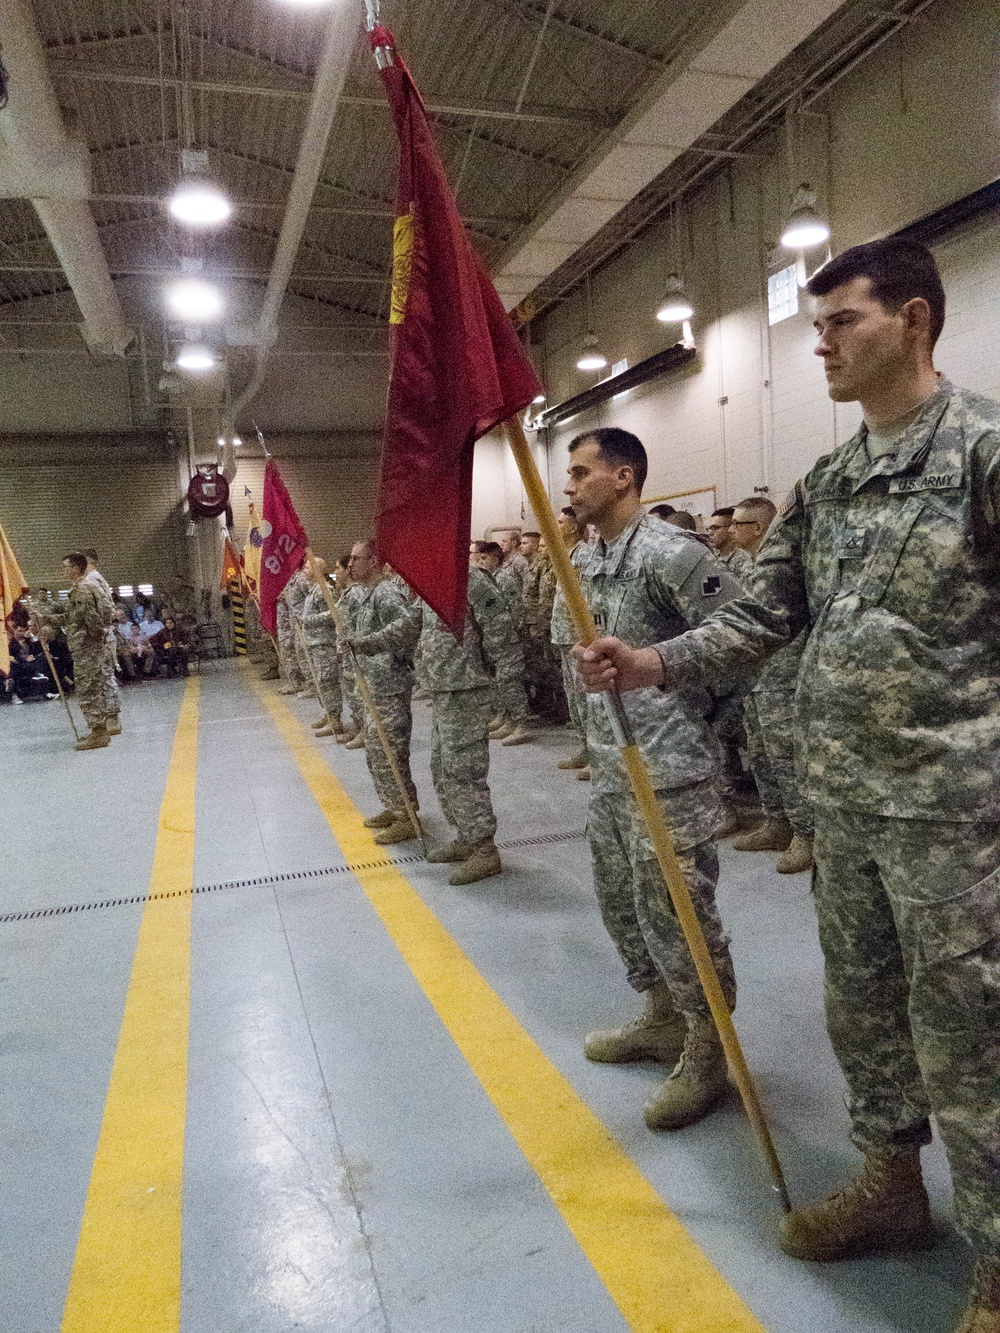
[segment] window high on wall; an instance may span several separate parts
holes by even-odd
[[[768,321],[771,326],[798,313],[798,287],[796,265],[793,264],[768,276]]]

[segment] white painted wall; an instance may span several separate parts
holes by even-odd
[[[771,134],[752,145],[753,157],[739,160],[685,206],[682,268],[695,304],[696,363],[552,429],[547,467],[551,495],[559,504],[570,438],[598,424],[616,424],[639,434],[650,454],[649,497],[715,486],[719,504],[735,502],[763,485],[779,500],[816,459],[850,436],[861,418],[857,406],[830,403],[818,359],[806,301],[797,316],[769,328],[766,313],[766,281],[771,254],[790,195],[785,136]],[[1000,177],[1000,65],[995,0],[942,0],[817,101],[804,125],[800,176],[809,176],[833,225],[833,250],[889,233]],[[948,295],[948,318],[937,356],[939,368],[965,386],[1000,398],[1000,301],[1000,229],[994,216],[970,225],[935,247]],[[667,223],[651,230],[593,278],[593,326],[609,359],[635,363],[670,345],[678,335],[653,319],[666,275],[677,262]],[[581,296],[554,307],[532,332],[532,343],[542,345],[550,404],[575,395],[590,382],[574,368],[588,316]],[[477,465],[474,513],[477,525],[512,521],[509,488],[500,489],[492,467]]]

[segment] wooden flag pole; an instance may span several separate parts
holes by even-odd
[[[619,693],[607,692],[604,697],[621,759],[652,843],[673,907],[688,946],[718,1034],[749,1119],[763,1151],[775,1191],[785,1212],[792,1210],[783,1172],[719,979],[642,755],[635,741]],[[514,415],[504,423],[504,430],[516,461],[527,496],[551,558],[580,642],[587,646],[598,637],[595,622],[558,527],[558,523],[524,433],[520,418]]]
[[[81,740],[58,673],[56,669],[43,633],[43,627],[37,616],[33,602],[28,598],[32,615],[32,619],[58,692],[65,708],[75,737],[77,741]]]
[[[366,679],[353,649],[348,646],[356,673],[359,690],[370,715],[379,740],[410,821],[426,852],[426,838],[416,810],[407,792],[403,777]],[[332,591],[325,577],[321,577],[319,583],[339,637],[346,643],[349,637]],[[312,573],[314,556],[307,547],[306,558]]]

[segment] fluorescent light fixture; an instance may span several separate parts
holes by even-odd
[[[214,368],[217,363],[216,357],[209,347],[199,343],[184,343],[177,354],[176,364],[179,369],[200,373],[206,372]]]
[[[152,595],[154,591],[153,585],[149,583],[138,584],[138,591],[142,594],[148,596]]]
[[[223,300],[220,291],[211,283],[195,278],[185,278],[169,284],[166,288],[166,299],[169,310],[178,319],[188,324],[201,324],[219,319],[223,312]]]
[[[577,370],[589,372],[605,369],[608,365],[608,361],[599,348],[596,335],[592,331],[587,333],[583,341],[583,351],[576,363]]]
[[[121,597],[132,597],[134,594],[134,590],[132,585],[119,585],[118,592]]]
[[[682,278],[676,273],[670,275],[666,282],[664,299],[656,314],[657,321],[664,323],[681,323],[692,318],[694,310],[685,293]]]
[[[237,448],[241,447],[243,442],[240,436],[234,436],[232,440],[233,446]]]
[[[780,239],[780,244],[787,249],[802,250],[816,246],[828,240],[830,236],[830,226],[815,210],[816,194],[806,183],[798,188],[792,204],[792,209]]]
[[[181,182],[170,197],[168,203],[169,211],[179,221],[192,226],[216,226],[226,221],[232,213],[232,206],[220,189],[210,181],[201,179],[189,179]]]

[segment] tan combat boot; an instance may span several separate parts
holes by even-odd
[[[319,730],[326,727],[330,724],[330,717],[325,713],[320,719],[311,723],[311,727],[315,730]]]
[[[74,748],[79,751],[88,750],[107,747],[110,743],[110,735],[105,725],[101,723],[94,726],[90,733],[75,744]]]
[[[956,1333],[1000,1333],[1000,1256],[985,1256],[978,1259],[975,1266],[972,1289],[968,1306]]]
[[[297,692],[295,697],[302,699],[314,699],[318,697],[314,688],[310,686],[305,686]]]
[[[419,832],[414,826],[408,814],[404,812],[394,812],[394,821],[376,834],[374,840],[378,845],[390,845],[411,840],[419,836]]]
[[[588,765],[581,769],[577,773],[577,780],[582,781],[591,781],[591,769],[588,763]]]
[[[640,1017],[619,1028],[591,1032],[584,1039],[584,1055],[591,1061],[606,1063],[624,1063],[641,1060],[654,1060],[673,1066],[679,1058],[683,1049],[686,1032],[686,1020],[675,1008],[669,989],[661,980],[644,992],[645,1010]]]
[[[514,724],[508,719],[504,719],[500,725],[490,730],[488,734],[490,740],[503,740],[514,732]]]
[[[673,1072],[646,1103],[643,1109],[646,1125],[652,1130],[675,1130],[694,1123],[703,1118],[724,1096],[728,1087],[726,1059],[716,1031],[710,1019],[690,1019],[683,1051]]]
[[[378,829],[387,828],[397,820],[397,813],[391,810],[386,809],[377,814],[363,819],[363,824],[366,828],[370,828]]]
[[[345,745],[356,737],[359,733],[353,724],[344,728],[341,732],[337,733],[337,743]]]
[[[275,692],[279,695],[288,696],[294,695],[298,693],[298,687],[290,683],[286,683]]]
[[[530,730],[525,722],[520,721],[515,723],[513,730],[502,739],[502,744],[506,747],[511,747],[520,745],[534,741],[535,735]]]
[[[318,738],[337,734],[332,726],[328,724],[320,728],[314,729],[314,735]]]
[[[453,886],[467,885],[502,873],[502,866],[498,851],[492,837],[477,844],[470,855],[449,878],[449,884]]]
[[[587,767],[588,757],[586,749],[582,749],[575,754],[561,761],[557,764],[557,768],[561,770],[579,770]]]
[[[365,748],[365,741],[363,735],[359,732],[345,743],[345,749],[350,750],[359,750]]]
[[[122,734],[122,727],[120,715],[115,715],[106,720],[106,730],[110,736],[118,735]]]
[[[781,1248],[792,1257],[812,1261],[834,1261],[872,1253],[924,1248],[932,1242],[933,1236],[928,1197],[920,1172],[919,1148],[868,1154],[863,1172],[835,1196],[812,1207],[793,1211],[781,1220],[779,1234]]]
[[[731,806],[727,805],[724,812],[724,822],[714,835],[715,840],[723,840],[748,830],[752,827],[756,828],[758,821],[754,820],[745,812],[738,810]]]
[[[786,819],[769,817],[759,827],[733,841],[732,846],[735,851],[786,851],[790,846],[793,834],[790,826]]]
[[[808,871],[813,868],[813,838],[795,833],[788,848],[779,858],[775,867],[778,873],[787,874],[793,874]]]
[[[435,864],[464,862],[471,856],[473,849],[472,845],[459,839],[456,839],[449,843],[433,849],[428,852],[425,859],[429,863]]]

